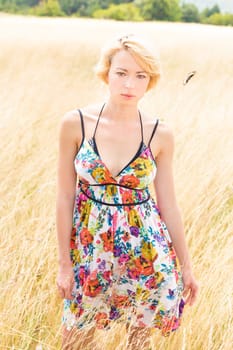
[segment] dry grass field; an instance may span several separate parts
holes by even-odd
[[[62,303],[58,296],[55,283],[57,264],[55,221],[55,202],[58,131],[59,122],[65,112],[85,104],[105,100],[107,88],[94,77],[93,70],[101,45],[108,39],[118,33],[133,32],[147,34],[159,48],[163,67],[163,77],[156,89],[148,93],[141,105],[152,117],[156,115],[165,120],[173,127],[176,138],[174,168],[177,196],[182,212],[188,242],[196,276],[201,287],[197,303],[192,308],[186,307],[181,329],[168,338],[161,338],[157,331],[153,333],[153,350],[231,350],[233,346],[233,281],[232,277],[233,261],[233,97],[233,33],[232,28],[176,23],[130,23],[77,19],[55,19],[0,15],[0,138],[1,142],[0,165],[0,258],[0,350],[10,349],[31,350],[37,349],[50,350],[60,349],[60,323]],[[117,328],[107,333],[98,331],[99,342],[103,350],[125,350],[122,329]],[[187,85],[182,84],[189,72],[193,70],[197,72]]]

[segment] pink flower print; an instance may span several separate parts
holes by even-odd
[[[147,288],[151,290],[152,289],[156,289],[157,287],[157,285],[156,280],[154,276],[153,276],[149,278],[145,284]]]
[[[130,259],[128,254],[123,254],[119,257],[118,261],[120,265],[122,265],[129,261],[129,259]]]

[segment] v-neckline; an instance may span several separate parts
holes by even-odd
[[[145,145],[144,141],[143,132],[143,126],[141,114],[139,109],[138,111],[140,124],[141,130],[141,141],[139,145],[138,149],[135,154],[129,162],[114,176],[112,172],[106,164],[106,163],[101,156],[99,151],[98,148],[95,136],[96,136],[96,133],[102,113],[106,104],[104,103],[99,113],[97,121],[95,127],[93,135],[90,140],[91,141],[92,141],[94,151],[99,158],[102,163],[111,175],[113,179],[114,179],[118,178],[123,171],[138,157],[143,147],[143,145]]]
[[[115,179],[119,177],[123,171],[129,167],[131,163],[137,159],[141,153],[143,148],[145,145],[144,141],[142,139],[137,150],[135,154],[131,159],[117,174],[118,175],[113,175],[112,170],[111,172],[105,161],[104,162],[100,154],[97,146],[96,141],[94,137],[92,137],[88,142],[92,147],[94,152],[95,152],[104,166],[109,172],[113,179]]]

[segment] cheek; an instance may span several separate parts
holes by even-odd
[[[122,80],[118,80],[120,79],[118,77],[110,76],[109,75],[108,83],[109,87],[114,89],[115,88],[120,86],[121,84],[122,86]]]
[[[107,76],[108,81],[109,83],[114,82],[115,83],[118,77],[112,72],[110,71],[112,70],[110,70]]]
[[[150,82],[150,78],[147,78],[145,82],[145,85],[147,88]]]
[[[146,81],[148,80],[141,82],[141,84],[139,84],[139,87],[140,91],[145,92],[146,92],[148,87],[149,81],[150,80]]]

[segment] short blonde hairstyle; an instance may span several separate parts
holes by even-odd
[[[161,74],[161,67],[158,53],[157,55],[153,54],[152,51],[145,40],[135,35],[131,34],[117,38],[113,40],[107,45],[102,49],[100,59],[95,68],[96,75],[103,81],[106,83],[108,82],[108,75],[112,60],[114,55],[121,50],[126,50],[132,55],[135,60],[150,77],[150,80],[147,89],[148,90],[154,87],[157,83],[160,78]]]

